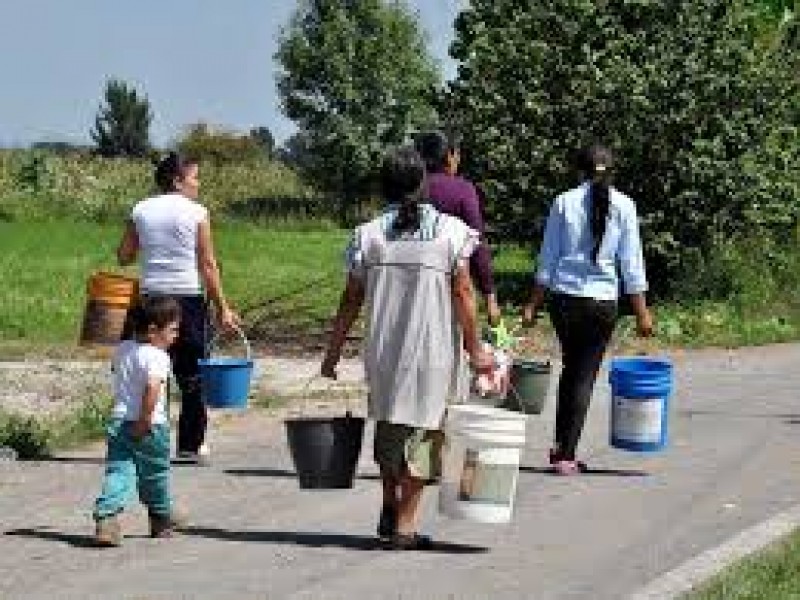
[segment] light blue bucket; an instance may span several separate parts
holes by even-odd
[[[620,357],[612,360],[609,375],[612,395],[611,404],[611,427],[610,442],[613,447],[634,452],[658,452],[666,446],[668,438],[668,425],[669,403],[673,388],[673,365],[668,359],[643,357]]]
[[[249,343],[241,330],[237,329],[244,343],[246,354],[245,358],[223,357],[212,357],[198,361],[202,392],[204,403],[211,408],[247,408],[249,392],[253,369],[253,362]]]

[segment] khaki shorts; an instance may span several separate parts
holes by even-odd
[[[406,475],[426,480],[438,477],[441,472],[441,455],[444,436],[440,430],[428,430],[379,420],[376,425],[374,444],[374,458],[380,469],[382,476],[396,478]]]

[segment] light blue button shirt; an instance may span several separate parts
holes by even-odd
[[[619,292],[618,267],[622,278],[626,295],[647,291],[647,283],[636,208],[632,200],[614,188],[610,188],[610,207],[605,234],[599,250],[597,263],[592,260],[592,237],[590,229],[590,211],[591,203],[590,184],[586,183],[557,197],[551,207],[540,252],[536,282],[555,292],[601,300],[616,300]]]

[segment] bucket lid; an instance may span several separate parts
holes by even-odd
[[[252,359],[227,357],[212,357],[214,358],[200,359],[198,361],[199,366],[211,367],[252,367],[253,363]]]
[[[663,357],[634,356],[632,357],[619,357],[612,359],[610,367],[610,372],[626,372],[624,373],[635,372],[640,373],[644,372],[656,374],[659,373],[667,373],[672,371],[673,367],[671,360],[667,358]]]

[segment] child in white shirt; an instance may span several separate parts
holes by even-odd
[[[122,341],[117,349],[113,362],[115,403],[107,430],[107,459],[102,491],[95,503],[96,541],[100,546],[118,546],[121,542],[121,531],[117,516],[125,509],[135,491],[148,509],[151,537],[169,537],[177,525],[170,488],[170,437],[166,406],[166,384],[170,371],[170,359],[166,351],[177,338],[180,315],[180,307],[174,299],[166,297],[146,298],[142,305],[136,308],[133,319],[135,339]]]

